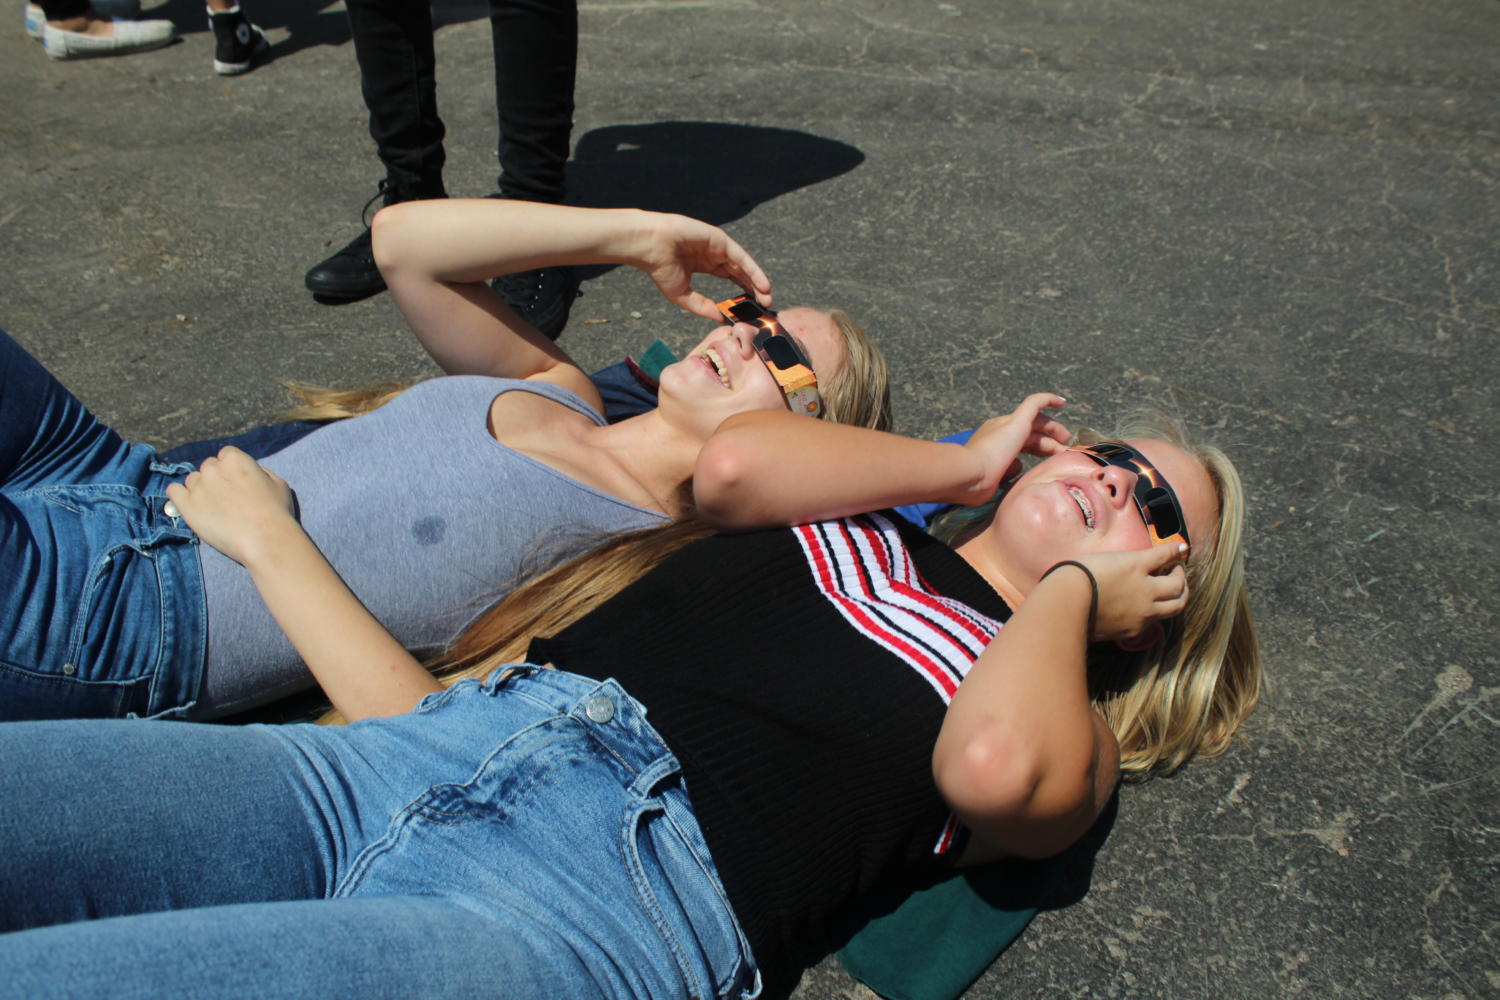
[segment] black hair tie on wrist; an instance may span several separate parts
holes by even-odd
[[[1081,562],[1074,560],[1064,560],[1053,565],[1041,576],[1043,581],[1057,569],[1067,566],[1072,566],[1081,570],[1090,582],[1091,592],[1086,638],[1086,642],[1092,642],[1096,623],[1099,594],[1097,581],[1093,573]]]

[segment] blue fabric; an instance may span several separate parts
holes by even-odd
[[[466,681],[424,700],[413,713],[340,727],[156,725],[110,721],[19,723],[0,726],[0,759],[29,764],[0,770],[0,946],[0,981],[18,997],[301,996],[332,997],[742,997],[753,992],[758,980],[681,782],[676,759],[618,684],[528,667],[507,680]]]
[[[153,448],[128,443],[99,421],[18,344],[0,330],[0,596],[0,718],[54,718],[81,715],[156,715],[191,703],[197,679],[158,671],[164,663],[202,661],[205,637],[202,601],[176,601],[169,594],[202,594],[195,538],[186,526],[163,513],[165,485],[190,467],[160,463]]]
[[[195,466],[205,458],[215,455],[225,445],[234,445],[258,460],[273,454],[323,426],[324,422],[300,420],[259,426],[238,434],[185,443],[161,453],[161,461],[171,463],[189,463]],[[603,368],[590,376],[603,399],[605,416],[610,424],[644,412],[656,406],[656,389],[654,379],[627,360]],[[666,346],[657,340],[647,350],[648,357],[659,345],[663,350]]]
[[[324,422],[300,420],[260,426],[239,434],[186,443],[163,452],[160,457],[165,462],[186,463],[196,466],[206,458],[216,455],[225,445],[234,445],[258,460],[276,452],[323,426]]]
[[[919,503],[906,505],[894,508],[902,517],[915,526],[926,529],[937,516],[947,510],[951,505],[940,503]],[[970,429],[939,438],[940,442],[960,444],[966,443],[976,430]]]

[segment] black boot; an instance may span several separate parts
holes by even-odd
[[[499,276],[490,280],[489,285],[517,314],[530,323],[551,340],[556,340],[566,325],[573,302],[580,294],[576,269],[568,266],[555,266]]]
[[[364,230],[346,245],[308,271],[305,277],[305,286],[319,299],[353,301],[366,298],[385,290],[386,284],[374,261],[370,227],[366,218],[369,208],[379,198],[386,205],[426,197],[445,197],[443,192],[426,195],[407,194],[382,179],[375,195],[365,204],[361,214]]]

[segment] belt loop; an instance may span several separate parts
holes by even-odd
[[[664,750],[662,755],[638,772],[630,787],[633,793],[643,796],[652,795],[659,784],[676,776],[680,769],[679,761],[670,752]],[[668,812],[672,811],[669,807]]]

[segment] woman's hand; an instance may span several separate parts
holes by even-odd
[[[168,498],[199,537],[227,556],[244,565],[265,538],[290,529],[300,530],[292,516],[293,502],[290,489],[284,481],[259,465],[245,451],[227,445],[214,457],[208,458],[181,483],[170,484],[166,491]]]
[[[705,319],[723,322],[714,300],[692,289],[691,278],[696,273],[709,274],[729,280],[751,295],[762,305],[768,307],[772,304],[770,281],[751,255],[720,228],[684,216],[662,214],[654,217],[649,237],[637,260],[631,261],[653,280],[668,300]]]
[[[349,720],[409,712],[423,696],[443,688],[365,609],[293,517],[293,500],[287,484],[236,447],[227,446],[184,480],[167,486],[167,496],[201,538],[246,568],[267,608],[333,704]]]
[[[1091,555],[1081,560],[1092,572],[1098,588],[1098,601],[1091,641],[1113,641],[1128,649],[1145,648],[1159,639],[1161,623],[1181,613],[1186,607],[1188,590],[1185,567],[1187,548],[1181,545],[1154,545],[1147,549]],[[1056,572],[1069,572],[1068,566]]]
[[[1011,413],[988,420],[977,429],[964,446],[978,457],[983,476],[975,488],[962,496],[953,498],[953,502],[966,507],[989,502],[1002,484],[1021,473],[1020,457],[1022,453],[1044,458],[1062,451],[1072,435],[1068,428],[1043,410],[1060,408],[1066,403],[1062,397],[1052,393],[1036,393],[1026,397]]]

